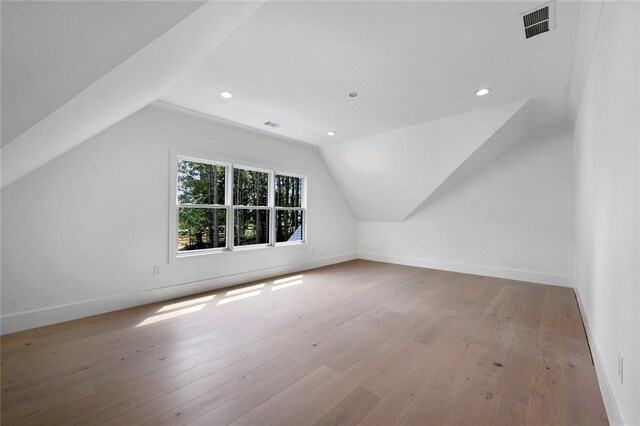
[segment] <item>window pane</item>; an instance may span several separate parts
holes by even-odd
[[[216,166],[208,164],[179,160],[178,164],[177,187],[177,196],[179,204],[225,204],[225,166]]]
[[[179,207],[178,210],[178,251],[184,251],[226,247],[226,209],[190,208]]]
[[[264,244],[269,242],[269,210],[247,209],[235,209],[235,229],[234,242],[235,246],[241,246],[257,244]]]
[[[303,230],[303,211],[293,210],[276,210],[276,242],[285,242],[302,241],[304,235]]]
[[[268,173],[241,169],[234,169],[234,180],[233,184],[234,200],[234,205],[255,206],[268,206]]]
[[[302,195],[302,178],[289,176],[277,175],[275,177],[275,206],[280,207],[302,207],[301,203]]]

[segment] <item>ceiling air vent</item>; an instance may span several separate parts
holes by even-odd
[[[554,3],[550,2],[535,9],[521,14],[523,21],[525,38],[528,39],[537,35],[553,30],[553,7]]]
[[[281,127],[281,124],[270,121],[264,123],[265,126],[272,127],[274,128]]]

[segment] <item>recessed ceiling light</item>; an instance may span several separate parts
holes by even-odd
[[[356,92],[351,92],[347,95],[350,97],[354,98],[358,96],[358,93]]]
[[[477,90],[475,93],[476,96],[484,96],[490,93],[491,91],[491,89],[487,88],[484,88]]]
[[[328,134],[326,135],[332,136],[336,135],[336,132],[332,131],[330,131],[326,133]]]
[[[233,94],[230,92],[226,91],[222,91],[221,93],[220,91],[220,96],[226,99],[229,99],[233,97]]]

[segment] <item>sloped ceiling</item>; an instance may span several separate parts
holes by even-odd
[[[2,145],[6,144],[41,120],[92,83],[179,22],[204,3],[200,1],[169,2],[160,1],[3,1],[1,5],[2,25]]]
[[[463,164],[471,158],[485,144],[496,146],[515,140],[508,137],[519,132],[535,120],[531,115],[524,116],[521,112],[529,101],[522,100],[495,107],[449,117],[345,142],[322,146],[321,152],[354,212],[360,221],[401,222],[418,207]],[[479,152],[478,157],[494,152],[495,148]],[[516,121],[508,126],[510,120]]]
[[[330,2],[323,1],[223,2],[142,1],[26,2],[22,7],[3,2],[3,66],[10,62],[3,97],[3,143],[13,138],[2,150],[2,183],[3,187],[157,99],[304,142],[322,146],[322,153],[362,220],[403,220],[518,111],[531,99],[542,127],[564,122],[581,5],[577,2],[556,1],[556,30],[525,41],[519,14],[541,4],[535,1],[400,2],[396,1]],[[480,99],[472,94],[477,88],[489,86],[494,92]],[[223,99],[217,94],[225,89],[235,93],[233,99]],[[264,127],[266,120],[283,124],[277,128]],[[385,191],[386,201],[380,201],[376,186]],[[360,93],[356,99],[346,96],[351,90]],[[401,183],[407,190],[396,190]]]
[[[530,100],[518,111],[469,156],[418,206],[412,212],[407,219],[412,217],[419,211],[435,202],[437,198],[449,191],[459,183],[469,178],[485,167],[506,150],[513,145],[521,142],[527,135],[539,129],[539,119],[536,113],[536,100]]]
[[[7,144],[2,147],[2,188],[28,173],[76,146],[154,101],[223,41],[233,31],[261,6],[263,2],[215,2],[207,2],[170,29],[92,83],[68,101]],[[39,96],[46,96],[46,90],[39,92]]]

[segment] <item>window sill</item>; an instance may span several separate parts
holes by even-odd
[[[270,250],[288,247],[291,248],[309,248],[309,244],[306,242],[292,242],[276,243],[276,245],[259,245],[235,247],[231,250],[226,248],[190,252],[186,253],[178,253],[170,259],[170,263],[176,263],[204,261],[210,259],[210,256],[222,256],[224,257],[233,255],[234,253],[253,252],[264,250]]]

